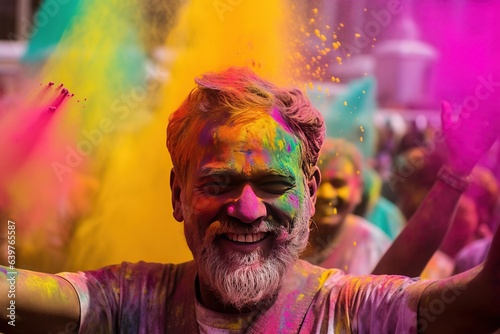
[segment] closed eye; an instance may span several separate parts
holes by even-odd
[[[265,181],[267,182],[262,182],[258,184],[258,188],[262,191],[272,194],[280,195],[293,188],[295,185],[285,181]]]
[[[234,184],[231,183],[231,178],[226,174],[214,174],[209,176],[205,177],[206,180],[201,182],[201,183],[197,188],[201,190],[204,194],[215,196],[226,192],[234,188]]]
[[[229,184],[218,182],[211,182],[205,184],[200,187],[198,187],[201,191],[207,195],[215,196],[229,191],[235,187]]]

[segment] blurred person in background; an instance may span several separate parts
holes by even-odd
[[[390,240],[381,229],[375,226],[362,217],[353,214],[355,208],[360,203],[363,192],[362,167],[362,156],[356,146],[343,139],[326,138],[320,153],[318,166],[321,172],[322,178],[318,191],[315,212],[308,245],[301,257],[314,264],[327,268],[338,268],[343,270],[347,273],[359,275],[370,273],[390,244]]]

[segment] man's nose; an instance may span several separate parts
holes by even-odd
[[[244,185],[240,195],[235,201],[228,206],[227,213],[230,216],[236,218],[245,223],[252,223],[257,220],[266,216],[267,214],[267,209],[265,205],[262,201],[257,195],[250,184]]]

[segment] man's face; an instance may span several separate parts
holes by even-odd
[[[264,115],[258,120],[248,124],[208,126],[198,139],[200,149],[192,153],[193,158],[184,185],[174,182],[173,190],[174,204],[174,214],[177,220],[184,220],[186,239],[198,266],[200,282],[216,293],[222,302],[237,308],[254,305],[276,293],[285,270],[295,261],[307,242],[310,216],[314,209],[314,202],[300,166],[300,151],[297,138],[279,124],[284,124],[279,116]],[[312,188],[315,193],[317,183]]]
[[[360,202],[362,191],[361,177],[350,160],[341,156],[337,156],[321,162],[320,167],[322,178],[317,194],[316,211],[313,220],[319,225],[337,225],[345,219],[346,215],[353,212],[356,206]]]

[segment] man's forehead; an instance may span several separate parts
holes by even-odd
[[[230,122],[212,122],[206,125],[200,134],[199,141],[199,145],[209,147],[222,143],[235,144],[241,143],[256,147],[260,146],[264,148],[281,151],[284,149],[289,153],[296,150],[299,145],[299,141],[278,112],[274,114],[261,113],[257,118],[253,117],[245,120],[245,116],[242,116],[242,120],[238,120],[234,123]]]
[[[301,169],[301,151],[298,138],[280,124],[268,113],[259,118],[233,124],[227,124],[206,126],[200,134],[198,146],[198,152],[193,152],[193,159],[190,164],[195,168],[197,175],[201,168],[209,167],[215,170],[225,169],[255,174],[260,172],[265,173],[273,170],[280,174],[296,174]]]

